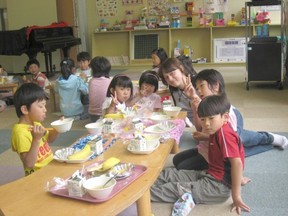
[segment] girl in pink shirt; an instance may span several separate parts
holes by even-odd
[[[110,83],[110,81],[109,74],[111,69],[111,65],[108,59],[102,56],[97,56],[91,60],[90,66],[92,70],[92,77],[93,77],[89,82],[89,112],[90,118],[92,122],[96,122],[102,115],[102,105],[106,97],[107,90]]]

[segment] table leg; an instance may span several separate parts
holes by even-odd
[[[12,90],[13,96],[17,90],[18,86],[16,86],[12,88]]]
[[[150,216],[152,215],[151,210],[151,205],[150,194],[150,190],[147,190],[140,199],[137,200],[137,212],[139,216]]]
[[[179,152],[179,145],[175,142],[177,141],[175,141],[172,148],[171,153],[171,154],[175,154]]]
[[[52,85],[50,89],[49,87],[50,91],[50,98],[49,98],[51,105],[52,112],[56,112],[57,111],[56,104],[55,92],[53,88],[53,87]]]

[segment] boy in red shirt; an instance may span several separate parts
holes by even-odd
[[[220,95],[212,95],[203,99],[199,105],[198,110],[198,114],[200,118],[202,127],[209,136],[209,149],[208,153],[209,165],[208,170],[201,171],[185,170],[178,170],[175,168],[168,168],[162,171],[151,189],[151,201],[175,202],[185,193],[190,193],[193,199],[196,204],[213,204],[223,202],[227,200],[232,192],[233,206],[232,210],[236,210],[239,215],[242,209],[249,212],[250,208],[243,201],[241,197],[241,180],[243,175],[244,163],[244,153],[243,146],[237,134],[233,129],[228,121],[228,115],[230,104],[225,94]]]

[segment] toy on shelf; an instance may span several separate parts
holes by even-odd
[[[108,24],[109,23],[105,22],[105,19],[101,19],[100,22],[100,29],[99,27],[100,32],[108,31],[107,30]]]
[[[205,25],[207,28],[208,26],[211,27],[213,26],[213,18],[212,14],[205,14],[204,18],[205,16],[204,20],[205,20],[204,26]]]
[[[188,45],[184,45],[183,55],[184,55],[191,58],[192,56],[193,51],[192,50],[190,46]]]
[[[215,26],[224,26],[225,24],[225,22],[223,16],[223,12],[216,12],[215,15]]]
[[[157,25],[157,21],[156,18],[149,18],[148,25],[147,24],[148,29],[155,29]]]
[[[114,23],[113,28],[114,31],[118,31],[121,30],[121,25],[119,21],[115,21],[115,25]]]
[[[180,20],[180,8],[176,6],[172,6],[171,8],[170,6],[170,12],[172,19],[171,27],[173,28],[177,28],[181,27]]]
[[[185,3],[185,7],[187,14],[187,19],[186,17],[187,23],[187,25],[188,27],[192,27],[193,16],[194,14],[193,15],[194,7],[194,3],[192,2],[187,2]]]
[[[246,25],[246,17],[245,10],[244,6],[241,10],[241,25]]]
[[[135,30],[147,29],[147,23],[146,25],[147,19],[147,7],[145,7],[141,9],[141,11],[140,15],[139,20],[134,27]]]
[[[271,22],[269,14],[269,12],[265,10],[261,11],[263,12],[259,11],[256,15],[256,20],[258,23],[265,24],[269,24]]]
[[[126,13],[126,19],[125,23],[126,21],[125,28],[123,29],[128,30],[133,30],[133,25],[132,20],[133,10],[127,10]]]
[[[199,25],[201,26],[205,26],[205,23],[204,10],[202,7],[199,7]]]
[[[238,24],[235,19],[235,14],[231,14],[231,19],[232,20],[228,21],[228,26],[233,27],[237,25]]]
[[[170,22],[167,16],[163,15],[160,17],[160,22],[157,24],[158,28],[169,28],[170,26]]]

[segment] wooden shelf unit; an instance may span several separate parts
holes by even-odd
[[[134,66],[146,64],[151,65],[151,59],[133,59],[133,36],[139,34],[158,34],[159,38],[159,46],[165,49],[170,58],[173,54],[174,48],[177,47],[177,41],[180,40],[182,51],[185,45],[190,46],[193,51],[193,59],[204,57],[208,59],[206,64],[214,64],[213,53],[213,39],[220,38],[238,38],[240,37],[245,38],[245,24],[233,27],[224,26],[204,27],[193,27],[171,28],[165,28],[142,30],[123,30],[117,31],[95,32],[92,36],[92,56],[128,56],[129,60],[128,66]],[[275,25],[270,25],[270,35],[280,35],[279,25]],[[218,65],[228,65],[235,64],[244,66],[246,63],[215,63]],[[256,25],[251,25],[251,31],[255,33]]]

